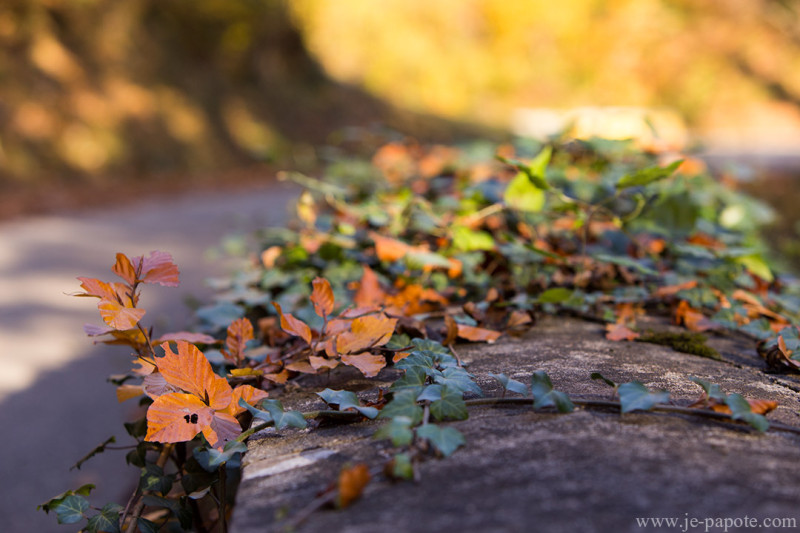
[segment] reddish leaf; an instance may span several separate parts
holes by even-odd
[[[457,325],[458,331],[458,337],[471,341],[493,343],[503,334],[501,332],[488,329],[460,324]]]
[[[268,393],[264,390],[258,389],[250,385],[241,385],[233,389],[233,393],[232,400],[228,407],[222,411],[232,416],[236,416],[247,410],[239,405],[239,401],[243,399],[249,404],[253,405],[263,399],[268,397]]]
[[[112,271],[124,280],[129,286],[133,286],[136,282],[137,277],[136,274],[136,267],[131,262],[127,256],[121,253],[116,253],[116,262],[112,269]]]
[[[221,350],[225,358],[237,364],[243,360],[247,342],[254,339],[254,332],[252,324],[245,316],[236,320],[227,328],[226,350]]]
[[[141,263],[141,272],[139,280],[144,283],[155,283],[163,286],[176,287],[179,285],[179,271],[172,258],[171,254],[166,252],[152,251],[148,257],[141,256],[133,258],[132,262],[135,266]]]
[[[364,353],[356,355],[345,354],[341,356],[341,360],[344,364],[358,368],[366,377],[375,377],[386,364],[386,359],[382,356],[376,355],[369,353]]]
[[[317,370],[306,361],[298,361],[296,362],[290,363],[284,366],[286,369],[291,371],[310,374],[315,374]],[[265,375],[266,378],[269,378],[269,375]]]
[[[403,258],[410,250],[411,246],[404,242],[388,237],[383,236],[372,231],[369,236],[375,243],[376,254],[379,260],[389,262],[393,262]]]
[[[336,339],[336,351],[340,354],[351,354],[360,352],[372,347],[379,346],[387,343],[390,339],[394,331],[398,319],[391,319],[383,315],[379,316],[366,316],[354,319],[352,322],[350,330],[338,335]]]
[[[349,468],[343,469],[340,473],[338,481],[338,488],[337,507],[344,508],[348,506],[358,499],[371,478],[367,464],[361,463]]]
[[[129,307],[122,306],[119,302],[105,299],[98,302],[98,307],[101,316],[106,324],[117,330],[128,330],[134,328],[145,314],[145,310]]]
[[[173,385],[167,382],[162,373],[158,372],[153,372],[147,375],[146,375],[142,383],[142,387],[143,393],[153,399],[163,395],[175,392],[180,392],[180,388]]]
[[[145,440],[151,442],[162,442],[167,443],[190,441],[200,432],[209,427],[214,416],[214,410],[206,405],[202,400],[193,394],[181,393],[171,393],[157,397],[147,412],[147,432]]]
[[[618,322],[618,323],[606,325],[606,339],[614,341],[620,341],[625,340],[630,341],[634,340],[640,336],[640,334],[628,328],[624,323]]]
[[[289,372],[285,369],[279,372],[275,373],[264,374],[264,378],[278,384],[285,384],[289,377]]]
[[[680,284],[660,287],[655,291],[654,295],[658,298],[665,298],[674,295],[682,290],[686,290],[691,289],[697,286],[698,282],[697,280],[691,280]]]
[[[178,354],[173,352],[168,342],[161,345],[165,352],[165,356],[155,360],[157,366],[167,382],[185,391],[195,395],[206,402],[209,407],[216,410],[224,409],[232,402],[232,390],[226,379],[215,374],[209,362],[200,350],[195,346],[184,341],[177,341]]]
[[[280,305],[276,302],[272,302],[279,314],[281,327],[285,332],[295,336],[301,337],[307,344],[311,345],[312,337],[311,331],[308,325],[288,313],[283,313]]]
[[[386,294],[380,286],[377,276],[366,264],[363,268],[362,278],[359,283],[358,289],[353,299],[356,306],[369,308],[383,305]]]
[[[114,300],[122,302],[127,306],[131,306],[131,300],[127,293],[129,289],[124,284],[116,282],[112,283],[108,283],[92,278],[78,277],[77,279],[81,281],[81,286],[86,292],[77,296],[87,296],[96,297],[101,299]]]
[[[331,315],[334,309],[335,304],[333,292],[329,282],[323,278],[317,277],[312,281],[313,291],[310,299],[313,304],[315,311],[319,316],[324,318]]]
[[[339,361],[322,357],[316,356],[309,356],[309,362],[310,366],[316,370],[323,368],[333,369],[339,365]]]
[[[682,300],[679,304],[676,310],[675,315],[676,322],[683,325],[691,331],[702,332],[714,328],[715,324],[704,315],[703,313],[692,308],[687,301]]]

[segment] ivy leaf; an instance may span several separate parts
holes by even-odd
[[[652,183],[669,177],[683,162],[683,160],[678,160],[665,167],[654,166],[639,170],[633,173],[622,176],[616,185],[616,189],[622,189],[639,186],[645,186]]]
[[[389,462],[389,474],[392,478],[410,480],[414,478],[414,470],[410,455],[407,453],[399,453],[394,455],[393,459]]]
[[[377,440],[386,439],[391,440],[393,446],[398,447],[410,445],[413,439],[413,432],[411,428],[414,422],[410,417],[399,415],[390,419],[390,421],[379,428],[372,437]]]
[[[707,398],[714,401],[725,402],[727,397],[721,390],[719,385],[696,377],[688,377],[691,381],[699,385],[704,391]]]
[[[499,384],[503,387],[504,391],[509,391],[521,394],[524,396],[528,394],[528,389],[525,384],[516,380],[510,378],[502,373],[498,374],[490,373],[488,374],[500,383]]]
[[[160,527],[156,523],[141,517],[137,519],[137,525],[141,533],[159,533]]]
[[[424,387],[422,391],[417,398],[418,402],[424,401],[428,401],[433,402],[442,399],[442,394],[443,386],[438,384],[432,384]]]
[[[553,150],[552,146],[547,145],[527,164],[519,160],[507,158],[498,155],[496,158],[500,161],[515,167],[523,174],[527,177],[531,184],[542,190],[548,190],[550,186],[545,178],[546,169],[551,159]]]
[[[416,433],[419,438],[427,441],[440,453],[446,458],[461,446],[465,444],[465,440],[462,434],[456,429],[449,426],[443,427],[433,424],[428,424],[417,428]]]
[[[536,301],[539,303],[546,303],[559,304],[567,301],[572,295],[573,291],[569,289],[561,287],[556,287],[554,288],[550,288],[539,295]]]
[[[601,262],[610,263],[625,267],[631,268],[645,275],[657,276],[659,273],[655,270],[644,265],[638,261],[626,256],[613,255],[604,253],[597,253],[592,255],[594,259]]]
[[[41,510],[47,513],[55,509],[69,496],[75,495],[84,496],[89,496],[91,492],[96,486],[93,484],[85,484],[75,490],[68,490],[37,506],[37,510]]]
[[[84,518],[84,513],[90,507],[87,499],[81,496],[72,494],[66,497],[61,502],[55,509],[58,523],[63,524],[71,524],[79,521]]]
[[[574,410],[574,405],[566,394],[560,391],[554,390],[550,378],[546,372],[542,371],[536,371],[532,377],[532,382],[531,391],[534,398],[534,409],[538,409],[553,406],[560,412],[567,413]]]
[[[239,454],[247,451],[247,445],[239,441],[229,441],[224,447],[222,451],[212,447],[202,446],[204,447],[197,447],[193,449],[193,456],[203,469],[211,473],[216,472],[220,466],[235,458]]]
[[[524,172],[519,172],[508,185],[504,194],[504,203],[513,209],[524,212],[538,212],[542,210],[545,204],[546,198],[544,189],[536,186]]]
[[[165,475],[163,469],[156,464],[148,463],[141,470],[141,474],[139,484],[139,488],[144,491],[156,492],[165,495],[171,490],[173,483],[174,475]]]
[[[449,367],[441,371],[435,371],[432,373],[434,381],[439,384],[445,385],[457,390],[462,393],[467,392],[471,392],[479,396],[483,396],[483,392],[475,381],[473,380],[473,376],[461,367]]]
[[[88,533],[96,533],[100,532],[109,533],[120,533],[120,526],[119,522],[120,516],[120,512],[124,509],[120,505],[113,503],[109,503],[102,508],[99,514],[93,516],[88,520],[87,529]]]
[[[345,411],[349,409],[354,409],[363,415],[368,418],[373,419],[379,414],[378,408],[361,406],[357,396],[351,391],[340,390],[338,391],[328,388],[316,394],[330,405],[338,405],[339,411]]]
[[[251,412],[254,416],[267,422],[274,422],[275,428],[279,430],[289,427],[294,427],[300,429],[307,427],[307,422],[301,413],[297,411],[285,411],[282,404],[279,400],[268,399],[262,400],[261,405],[267,411],[263,411],[252,406],[243,399],[239,401],[239,405]]]
[[[725,402],[731,410],[731,417],[735,420],[740,420],[748,424],[760,432],[764,432],[769,428],[769,423],[764,416],[753,412],[749,403],[741,394],[734,393],[727,396]]]
[[[666,391],[660,391],[652,392],[644,385],[640,382],[634,381],[632,382],[620,384],[617,389],[619,395],[621,406],[621,412],[625,413],[637,410],[649,410],[657,404],[667,402],[670,394]]]
[[[607,385],[613,388],[617,388],[617,383],[607,378],[600,373],[598,372],[591,372],[590,376],[592,380],[599,380],[603,382]]]
[[[495,249],[495,241],[491,234],[484,231],[479,231],[473,230],[465,226],[453,226],[450,231],[452,238],[453,247],[457,250],[466,252],[477,251],[488,251]]]
[[[399,416],[404,416],[410,418],[414,425],[418,424],[422,421],[423,413],[422,407],[418,405],[417,400],[418,392],[413,389],[401,389],[393,394],[393,398],[381,411],[378,418],[393,418]]]
[[[441,398],[435,401],[430,404],[430,412],[437,420],[441,421],[446,419],[459,420],[463,420],[468,418],[468,413],[466,405],[463,399],[463,392],[460,390],[451,386],[444,386],[441,390]]]

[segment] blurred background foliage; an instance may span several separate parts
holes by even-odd
[[[313,165],[320,145],[348,141],[346,126],[380,123],[423,139],[450,140],[461,134],[491,136],[511,126],[516,109],[621,105],[672,109],[697,137],[729,147],[790,149],[800,128],[800,25],[797,2],[789,0],[573,0],[561,4],[534,0],[334,0],[6,0],[0,3],[0,184],[112,182],[170,171],[191,173],[272,161],[282,165]]]

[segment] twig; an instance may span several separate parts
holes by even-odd
[[[454,348],[453,344],[451,343],[447,345],[449,346],[448,347],[455,358],[456,358],[457,364],[459,367],[463,367],[462,361],[459,355]]]
[[[667,412],[709,418],[726,422],[741,423],[727,414],[714,411],[667,404],[660,404],[653,407],[648,411],[637,411],[637,413],[660,412]],[[467,406],[522,405],[531,407],[533,398],[478,398],[465,400]],[[621,402],[608,400],[595,400],[570,398],[573,404],[590,409],[621,409]],[[800,434],[800,428],[776,422],[770,422],[769,429],[797,434]]]
[[[132,533],[136,530],[138,518],[139,518],[144,508],[144,501],[143,497],[146,493],[142,492],[139,497],[137,502],[131,513],[127,527],[125,530],[126,533]],[[161,468],[165,465],[174,446],[174,444],[165,444],[155,464]],[[127,513],[124,513],[121,519],[120,523],[124,525]],[[139,493],[139,489],[137,486],[136,493]]]

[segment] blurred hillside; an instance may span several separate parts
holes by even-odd
[[[450,140],[468,123],[508,129],[516,109],[621,105],[671,109],[685,120],[695,134],[725,147],[790,151],[800,146],[800,21],[797,2],[788,0],[612,0],[574,0],[560,4],[535,0],[382,0],[379,8],[370,0],[4,0],[0,5],[0,192],[25,184],[116,183],[129,178],[167,180],[165,172],[198,173],[273,161],[282,165],[313,164],[319,143],[343,142],[342,127],[379,123],[427,139]]]

